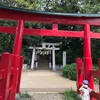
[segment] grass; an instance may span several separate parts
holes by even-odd
[[[29,96],[31,95],[27,92],[23,93],[21,93],[20,96],[22,98],[32,98],[32,96]]]
[[[71,89],[68,89],[70,90],[66,90],[64,93],[60,93],[63,95],[63,100],[81,100],[80,96],[79,96],[75,93],[77,92]],[[21,99],[27,100],[33,97],[31,96],[30,95],[28,92],[25,92],[20,94]]]
[[[79,96],[75,93],[77,92],[71,89],[69,90],[68,90],[63,93],[64,99],[65,100],[81,100],[80,96]]]

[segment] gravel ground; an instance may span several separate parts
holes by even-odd
[[[63,100],[63,95],[58,93],[24,93],[26,94],[21,94],[21,98],[17,98],[16,100]],[[26,98],[27,97],[29,98]]]

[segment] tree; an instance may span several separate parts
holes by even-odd
[[[97,14],[100,13],[100,1],[98,0],[83,0],[79,3],[81,4],[80,9],[80,13],[93,13]],[[91,43],[92,47],[91,45],[92,51],[93,64],[94,63],[98,64],[97,63],[97,58],[99,58],[100,52],[99,54],[100,46],[100,40],[95,39],[91,39],[92,45]],[[94,32],[98,32],[99,35],[100,31],[100,26],[91,26],[91,31]]]
[[[16,6],[16,1],[14,0],[0,0],[0,5],[4,5],[11,6]]]

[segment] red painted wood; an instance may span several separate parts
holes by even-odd
[[[58,30],[54,28],[53,30],[43,29],[32,29],[24,28],[23,33],[25,35],[33,35],[46,36],[50,36],[48,35],[53,36],[68,37],[73,37],[84,38],[83,34],[85,33],[82,31],[69,31],[65,30],[67,31],[63,30]],[[16,32],[16,27],[10,27],[4,26],[0,26],[0,32],[2,33],[15,34]],[[93,38],[100,39],[100,33],[92,32],[90,32],[90,38]],[[49,34],[50,33],[52,34]]]
[[[98,58],[98,69],[100,72],[100,58]]]
[[[54,36],[67,37],[74,37],[83,38],[83,30],[82,32],[80,31],[67,31],[61,30],[57,30],[53,29],[55,30],[40,29],[32,29],[24,28],[23,33],[25,35],[33,35],[46,36]],[[12,27],[0,26],[0,32],[10,33],[11,34],[15,34],[16,30],[16,27]]]
[[[20,88],[21,80],[21,76],[23,64],[23,60],[24,60],[22,56],[21,55],[20,60],[19,70],[17,83],[17,88],[16,92],[19,93],[20,93]]]
[[[0,96],[3,98],[0,100],[8,100],[9,90],[10,76],[11,62],[11,54],[7,53],[3,53],[1,57],[1,64],[0,69],[2,72],[2,80],[0,80]]]
[[[100,58],[98,58],[98,66],[99,76],[100,74]],[[99,81],[99,93],[100,91],[100,75],[98,79]]]
[[[90,71],[91,75],[95,77],[100,77],[100,72],[99,71],[91,70]]]
[[[94,83],[93,78],[90,74],[90,70],[92,70],[92,64],[91,51],[91,47],[90,34],[89,35],[90,31],[90,26],[91,25],[87,24],[85,25],[84,26],[84,34],[85,32],[84,36],[84,40],[83,44],[84,52],[83,51],[84,60],[83,58],[84,64],[84,77],[87,81],[88,79],[89,85],[89,87],[94,90]],[[91,100],[94,100],[92,97]]]
[[[91,32],[90,35],[91,39],[92,38],[100,39],[100,33],[95,32]]]
[[[4,26],[0,26],[0,32],[5,33],[15,34],[16,30],[16,27],[10,27]]]
[[[100,93],[94,91],[93,90],[91,94],[96,100],[100,100]]]
[[[22,43],[23,34],[24,26],[24,21],[23,20],[19,20],[18,23],[16,30],[16,34],[14,42],[13,53],[13,54],[17,55],[20,55],[21,51]]]
[[[42,36],[52,36],[65,37],[76,37],[83,38],[83,32],[77,31],[71,31],[57,30],[53,30],[39,29],[24,29],[24,34],[29,35],[33,35],[31,34]]]
[[[52,30],[58,30],[58,24],[53,24],[52,26]]]
[[[14,73],[12,73],[12,79],[10,85],[11,87],[12,85],[12,94],[10,98],[11,100],[15,100],[15,96],[19,85],[20,83],[19,84],[20,79],[19,81],[20,69],[21,71],[20,66],[20,59],[21,61],[19,54],[20,56],[22,45],[23,32],[24,28],[24,21],[23,20],[19,20],[18,23],[16,30],[16,34],[14,42],[13,53],[12,52],[13,56],[13,59],[12,66],[14,69]]]
[[[7,9],[0,8],[0,18],[14,20],[22,20],[20,19],[27,21],[39,22],[48,23],[52,23],[67,24],[77,24],[78,25],[79,24],[84,25],[82,24],[87,24],[87,23],[91,25],[100,25],[100,18],[94,18],[90,17],[92,18],[81,17],[77,17],[65,16],[57,15],[43,14],[36,14],[28,12],[16,11],[11,10]]]
[[[77,93],[80,94],[79,88],[81,87],[83,79],[82,70],[82,59],[81,58],[77,58],[76,61],[76,67],[77,79],[77,84],[76,82],[77,88]]]
[[[2,78],[2,71],[0,69],[0,81]],[[1,67],[1,66],[0,65],[0,67]]]
[[[18,76],[19,72],[20,62],[20,56],[16,54],[17,55],[12,54],[12,68],[13,68],[10,82],[10,86],[11,92],[10,96],[8,100],[15,100],[15,97],[17,89]]]

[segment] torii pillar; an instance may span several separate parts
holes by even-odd
[[[83,48],[84,52],[83,51],[84,60],[83,58],[84,64],[84,79],[88,80],[89,84],[89,87],[94,90],[94,83],[93,85],[94,81],[93,83],[93,78],[90,74],[90,70],[92,69],[92,64],[91,51],[91,44],[90,31],[90,26],[91,25],[88,24],[84,25],[84,39],[83,46],[84,50]],[[91,100],[93,100],[92,98]]]
[[[18,82],[20,86],[20,80],[21,76],[17,76],[19,75],[18,72],[19,69],[18,68],[20,65],[20,57],[19,59],[20,56],[22,45],[23,34],[24,26],[24,21],[23,20],[19,20],[18,23],[16,30],[16,34],[14,42],[13,52],[12,53],[14,57],[12,64],[14,67],[14,72],[13,77],[15,78],[12,78],[11,83],[12,85],[13,83],[12,91],[12,95],[10,99],[13,100],[15,100],[15,96],[17,91],[18,84],[16,83]]]

